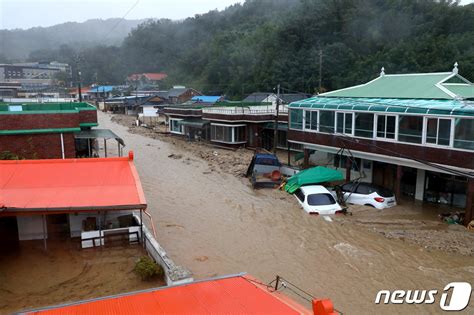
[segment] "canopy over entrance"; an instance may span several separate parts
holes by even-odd
[[[285,186],[286,191],[291,194],[295,192],[299,188],[304,185],[317,184],[327,182],[343,180],[344,178],[343,174],[339,171],[320,166],[319,166],[304,170],[296,174],[289,178]]]
[[[146,203],[140,181],[133,162],[133,153],[129,152],[129,157],[111,158],[28,160],[0,161],[0,216],[7,216],[36,213],[40,214],[119,210],[131,210],[146,209]]]

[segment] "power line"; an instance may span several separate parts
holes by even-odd
[[[104,42],[107,38],[108,40],[108,37],[117,27],[125,18],[138,4],[140,1],[141,0],[137,0],[130,8],[122,17],[122,18],[117,21],[117,22],[105,36],[104,38]]]

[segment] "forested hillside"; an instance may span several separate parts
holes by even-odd
[[[70,22],[48,27],[37,27],[24,30],[19,29],[9,30],[0,30],[0,58],[0,62],[11,61],[21,61],[28,57],[31,52],[42,50],[50,50],[55,47],[66,44],[81,49],[94,46],[98,44],[119,45],[134,27],[143,22],[143,20],[122,20],[118,18],[104,20],[94,19],[82,23]]]
[[[226,94],[236,98],[254,91],[271,90],[278,82],[288,90],[314,92],[318,89],[320,64],[318,51],[322,50],[322,90],[330,90],[364,82],[378,75],[382,66],[390,73],[450,71],[454,62],[458,61],[461,74],[474,81],[474,5],[460,6],[454,1],[412,0],[248,0],[242,5],[234,5],[221,12],[214,11],[178,22],[167,20],[149,21],[132,30],[119,47],[98,46],[80,51],[83,79],[88,83],[121,83],[128,74],[136,72],[166,71],[169,75],[168,84],[184,84],[214,94]],[[65,62],[76,52],[69,51],[69,56],[62,54]],[[58,51],[49,53],[58,57]],[[62,47],[66,51],[71,47]]]

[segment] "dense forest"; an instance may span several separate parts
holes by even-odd
[[[382,66],[391,73],[450,71],[455,61],[459,63],[460,73],[469,79],[474,80],[474,4],[460,6],[456,1],[412,0],[248,0],[243,4],[236,4],[223,11],[213,11],[180,21],[162,20],[148,21],[133,29],[120,45],[114,46],[101,45],[79,50],[65,44],[58,49],[30,53],[30,59],[53,59],[73,63],[78,54],[84,83],[121,84],[129,73],[163,71],[169,74],[166,84],[182,84],[193,87],[209,94],[224,94],[237,98],[254,91],[269,91],[279,83],[288,91],[316,92],[319,88],[320,64],[320,52],[322,52],[321,90],[330,90],[364,82],[378,75]]]

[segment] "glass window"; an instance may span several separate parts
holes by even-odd
[[[399,116],[399,121],[398,140],[402,142],[415,143],[422,144],[423,121],[423,117],[419,116],[404,116]]]
[[[373,136],[374,120],[374,116],[373,114],[365,113],[356,113],[355,122],[355,136],[361,137],[372,138]]]
[[[312,206],[329,205],[335,204],[336,202],[334,198],[331,194],[326,193],[322,193],[320,194],[312,194],[308,195],[308,204]]]
[[[332,111],[319,111],[319,131],[321,132],[330,133],[334,133],[334,112]]]
[[[446,146],[450,146],[451,126],[451,119],[435,118],[427,118],[427,126],[426,143],[428,143]]]
[[[304,193],[300,190],[302,189],[298,189],[295,193],[295,196],[302,202],[304,202],[305,198]]]
[[[170,132],[177,133],[178,133],[182,134],[183,132],[182,126],[178,124],[180,120],[170,120]]]
[[[295,129],[302,130],[303,128],[303,110],[297,109],[290,109],[290,127],[291,129]]]
[[[288,145],[287,138],[287,131],[285,130],[278,130],[277,133],[277,147],[284,148],[286,149]]]
[[[352,121],[353,113],[342,113],[338,112],[337,114],[336,112],[336,129],[337,133],[349,134],[352,135]]]
[[[238,127],[234,127],[234,142],[246,142],[246,127],[244,126],[240,126]]]
[[[316,131],[318,127],[318,112],[316,111],[306,111],[305,114],[305,129],[308,129]]]
[[[455,121],[454,147],[463,149],[474,150],[474,119],[469,119],[457,118]]]
[[[391,139],[395,139],[395,132],[396,116],[382,115],[377,115],[377,137],[382,138]]]

